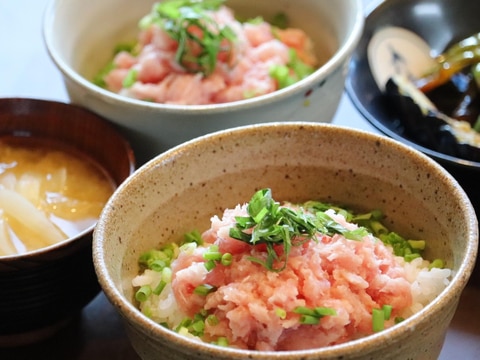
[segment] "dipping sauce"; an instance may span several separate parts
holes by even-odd
[[[50,140],[17,136],[2,136],[0,140],[0,256],[19,254],[45,247],[74,236],[95,224],[105,204],[115,189],[115,184],[103,168],[91,159],[68,145]]]

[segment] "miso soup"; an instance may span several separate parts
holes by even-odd
[[[115,189],[115,183],[98,164],[72,147],[48,139],[14,136],[2,136],[0,140],[0,256],[18,254],[48,246],[71,237],[95,224],[105,204]]]

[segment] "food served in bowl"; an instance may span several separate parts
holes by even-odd
[[[154,88],[155,84],[135,84],[118,94],[95,84],[93,80],[112,59],[112,51],[117,44],[137,43],[139,32],[138,22],[153,10],[155,0],[139,0],[134,3],[128,0],[107,0],[91,3],[87,8],[82,0],[67,1],[50,0],[44,19],[44,39],[49,54],[63,76],[68,94],[72,102],[83,106],[115,123],[131,143],[139,164],[144,163],[165,150],[196,137],[218,130],[261,122],[292,121],[331,122],[343,93],[347,63],[362,33],[364,18],[361,0],[300,0],[293,5],[289,1],[265,0],[260,2],[252,0],[228,0],[223,4],[233,11],[237,19],[263,19],[271,23],[278,13],[287,18],[289,28],[301,30],[313,42],[312,51],[318,63],[312,73],[288,86],[273,92],[264,93],[266,83],[268,88],[277,83],[269,77],[247,88],[230,86],[229,98],[236,91],[247,98],[235,101],[189,105],[188,97],[207,96],[213,90],[209,88],[199,94],[200,86],[178,84],[181,89],[178,93],[169,88],[168,92],[159,89],[159,100],[175,101],[168,103],[141,100],[121,94],[130,91],[135,87]],[[290,53],[280,42],[272,41],[265,43],[281,50],[283,60],[273,62],[281,66],[272,68],[278,79],[288,84],[292,81],[282,64],[290,57]],[[160,2],[160,7],[170,4],[218,4],[222,2],[209,0],[194,2],[184,0],[177,2]],[[166,54],[147,54],[153,67],[161,72],[155,58]],[[125,81],[128,86],[139,75],[129,71]],[[244,76],[238,71],[239,81],[253,81],[258,76]],[[269,54],[265,45],[253,50],[267,57]],[[243,65],[253,72],[254,68],[247,61],[252,58],[243,56]],[[296,61],[297,71],[303,74],[306,67]],[[186,78],[200,79],[202,74],[186,74]],[[234,28],[239,27],[239,22],[232,22],[228,25]],[[155,31],[156,37],[164,39],[163,33]],[[236,36],[243,39],[245,31],[239,31]],[[252,90],[263,94],[252,97]],[[253,25],[244,24],[245,28],[256,29]],[[266,30],[266,37],[271,38],[272,34]],[[145,95],[146,100],[152,100],[150,95]],[[173,99],[160,99],[169,95]],[[236,45],[245,43],[239,40]],[[171,50],[169,56],[175,55]]]
[[[155,4],[149,14],[140,19],[138,40],[131,44],[117,46],[118,51],[114,58],[95,78],[95,83],[113,92],[136,99],[162,103],[189,105],[211,104],[242,100],[270,93],[290,85],[310,75],[319,64],[313,49],[314,43],[302,29],[288,27],[288,18],[282,14],[276,14],[273,26],[260,17],[240,21],[236,19],[233,10],[223,4],[224,0],[191,1],[166,0]]]
[[[143,359],[165,358],[274,359],[304,359],[333,358],[370,359],[375,358],[398,359],[423,357],[436,360],[442,347],[446,330],[453,315],[460,295],[472,271],[478,246],[478,225],[472,205],[456,181],[439,165],[421,153],[388,138],[373,134],[326,124],[287,122],[240,127],[207,135],[180,145],[160,155],[138,169],[112,196],[103,211],[94,234],[93,252],[95,268],[104,293],[125,320],[127,332],[134,348]],[[243,241],[231,239],[230,232],[232,222],[243,224],[232,236],[248,239],[250,219],[242,206],[260,190],[260,206],[255,208],[263,214],[263,195],[269,200],[267,188],[280,204],[304,204],[312,200],[351,209],[354,214],[382,213],[384,227],[406,239],[425,240],[426,247],[421,256],[435,264],[435,259],[442,259],[446,273],[436,294],[398,323],[390,326],[395,317],[407,315],[394,302],[405,301],[406,308],[411,304],[407,298],[388,297],[391,292],[380,284],[396,271],[400,274],[405,271],[402,267],[378,265],[375,261],[356,262],[353,256],[346,262],[331,253],[325,258],[318,256],[306,261],[296,256],[304,250],[327,251],[330,245],[328,236],[296,246],[298,238],[292,237],[287,259],[282,245],[278,248],[260,244],[255,248]],[[308,275],[315,266],[314,261],[320,262],[337,275],[337,300],[361,309],[358,299],[346,300],[350,285],[357,286],[355,294],[366,294],[362,289],[381,287],[377,295],[386,297],[371,304],[352,316],[364,315],[363,321],[356,322],[334,302],[317,303],[322,297],[317,286],[333,289],[323,278]],[[315,326],[332,325],[340,319],[345,320],[353,340],[328,345],[328,340],[313,337]],[[293,349],[277,326],[283,315],[306,333],[292,337],[312,340],[312,347],[296,341],[298,348]],[[335,235],[344,251],[371,246],[387,249],[379,242],[345,240],[343,236]],[[176,307],[174,293],[182,311],[171,313],[179,316],[180,328],[173,323],[168,326],[160,319],[157,305],[168,311]],[[314,213],[324,220],[325,212],[337,220],[328,223],[338,231],[349,225],[336,215],[347,213],[336,207],[337,214],[325,209]],[[372,312],[388,318],[389,304],[396,308],[382,330],[373,332]],[[160,276],[145,269],[150,260],[158,270],[169,261],[168,255],[181,253]],[[243,271],[235,280],[235,291],[226,291],[230,271]],[[195,241],[204,230],[204,245],[182,244],[186,236]],[[293,227],[300,230],[311,218],[306,213]],[[187,335],[203,331],[208,331],[204,342]],[[395,280],[403,290],[411,285],[401,277]],[[204,321],[218,321],[222,328],[208,328]],[[204,299],[212,305],[213,314],[204,312]],[[290,271],[289,262],[296,262],[299,270],[295,275]],[[156,302],[150,291],[170,298]],[[304,314],[305,321],[320,322],[311,326],[298,324]],[[342,264],[359,270],[352,273],[340,270]],[[371,281],[367,274],[377,275],[380,282]],[[356,324],[362,324],[363,328],[353,335]],[[244,288],[250,288],[256,296],[249,296]],[[270,290],[271,302],[263,301]],[[150,275],[160,281],[153,281],[148,287]],[[173,291],[169,291],[167,285],[171,278]],[[235,324],[235,334],[227,325]],[[291,233],[280,227],[286,237]],[[295,297],[296,290],[305,296]],[[280,212],[281,206],[271,205]],[[194,257],[186,256],[191,249]],[[330,334],[335,337],[339,328]]]
[[[477,151],[468,145],[460,144],[452,134],[451,127],[433,113],[426,116],[420,112],[426,107],[420,108],[407,100],[404,104],[409,108],[409,115],[401,118],[401,113],[387,99],[384,88],[380,86],[376,74],[383,72],[385,81],[399,69],[409,70],[404,75],[413,74],[417,79],[428,70],[436,56],[441,54],[451,46],[479,32],[478,18],[474,15],[480,11],[480,3],[467,0],[452,1],[446,0],[439,0],[433,3],[429,0],[388,0],[375,2],[367,11],[363,36],[353,54],[346,83],[346,90],[356,108],[374,127],[384,134],[424,153],[434,159],[453,175],[468,195],[478,213],[480,206],[480,190],[477,179],[480,173],[480,163],[474,155]],[[480,264],[478,264],[471,279],[472,284],[480,284]],[[383,32],[386,36],[377,38],[378,42],[374,44],[373,38]],[[447,104],[443,99],[437,108],[440,109]],[[479,136],[473,132],[468,131],[472,139]],[[377,57],[368,54],[376,48]],[[374,65],[370,58],[376,58]],[[406,100],[403,93],[401,100]],[[395,30],[388,33],[388,29]]]
[[[0,233],[0,309],[0,347],[13,347],[40,341],[56,333],[74,318],[100,291],[92,261],[92,234],[100,212],[111,194],[135,169],[135,159],[131,148],[126,140],[108,121],[85,109],[71,104],[45,100],[22,98],[2,98],[0,104],[0,207],[2,215]]]
[[[385,87],[385,94],[386,100],[396,112],[409,137],[420,144],[445,154],[476,162],[480,160],[480,34],[474,34],[451,45],[440,54],[432,58],[432,63],[418,77],[411,74],[407,75],[397,73],[387,80]],[[372,58],[371,65],[375,72],[375,62]]]
[[[18,254],[55,244],[78,234],[94,225],[103,207],[115,188],[114,182],[106,172],[95,162],[84,154],[58,141],[21,136],[2,136],[0,140],[0,256]]]
[[[419,311],[443,291],[450,281],[451,270],[443,268],[443,261],[439,258],[431,262],[423,259],[421,253],[429,243],[424,240],[407,239],[389,230],[381,223],[382,215],[378,210],[359,214],[340,207],[312,200],[302,204],[280,203],[274,200],[270,189],[261,189],[255,193],[249,202],[224,211],[222,216],[213,216],[210,228],[201,234],[194,231],[187,234],[182,244],[172,243],[143,253],[139,259],[141,273],[132,280],[141,312],[158,323],[183,335],[207,342],[236,348],[269,351],[305,350],[340,344],[366,336],[390,327]]]

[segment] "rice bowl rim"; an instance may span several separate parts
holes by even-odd
[[[318,359],[318,356],[336,357],[355,352],[360,348],[369,351],[374,351],[378,343],[395,343],[398,338],[403,339],[416,330],[417,325],[423,322],[426,314],[434,315],[441,312],[455,297],[459,297],[464,288],[473,269],[478,250],[478,221],[469,198],[454,178],[442,167],[426,155],[393,139],[365,131],[332,124],[301,122],[276,122],[272,123],[241,126],[204,135],[183,143],[157,156],[139,168],[134,175],[121,184],[109,200],[102,213],[94,233],[93,244],[93,259],[99,282],[106,295],[123,317],[133,324],[148,337],[154,336],[180,347],[198,351],[200,349],[213,356],[227,354],[233,359],[243,359],[247,357],[252,359],[267,360],[274,358],[278,360],[292,360],[292,355],[307,360]],[[462,204],[467,219],[468,241],[464,256],[458,268],[453,274],[450,282],[437,297],[422,309],[395,326],[374,334],[341,344],[321,348],[291,351],[265,351],[236,349],[218,346],[194,340],[167,329],[142,314],[137,307],[130,303],[115,285],[108,272],[102,244],[104,240],[101,234],[105,232],[105,218],[115,211],[115,202],[135,179],[178,156],[213,140],[231,135],[254,133],[263,129],[286,130],[293,131],[300,127],[305,127],[312,131],[340,131],[353,134],[357,137],[370,142],[381,141],[385,145],[405,154],[405,157],[416,159],[436,173],[440,173],[450,185],[451,189]]]
[[[305,91],[316,85],[320,81],[326,81],[330,75],[339,70],[339,65],[345,63],[353,52],[362,35],[365,20],[361,0],[355,0],[356,9],[354,23],[344,42],[336,49],[334,53],[328,60],[309,76],[283,89],[277,90],[271,93],[248,99],[218,104],[198,105],[180,105],[149,102],[135,99],[109,91],[98,86],[81,75],[61,56],[59,51],[55,48],[53,38],[55,33],[53,27],[55,23],[55,7],[57,0],[50,0],[45,10],[43,18],[43,37],[48,54],[64,76],[86,91],[91,96],[97,96],[110,105],[128,105],[134,110],[140,110],[152,112],[160,110],[170,113],[185,114],[193,113],[198,114],[210,114],[252,108],[276,102]]]

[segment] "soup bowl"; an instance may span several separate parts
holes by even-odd
[[[161,152],[192,138],[212,132],[237,126],[282,120],[292,120],[322,122],[331,122],[336,111],[343,91],[349,57],[361,36],[363,25],[363,8],[360,0],[340,0],[333,2],[326,0],[301,0],[294,6],[288,1],[267,0],[260,2],[245,0],[228,0],[225,4],[235,10],[235,14],[243,18],[262,16],[268,20],[280,12],[286,14],[291,26],[303,29],[312,39],[316,54],[321,64],[313,74],[294,84],[278,91],[260,96],[227,103],[200,105],[167,104],[138,100],[114,93],[95,85],[92,80],[95,76],[113,57],[112,51],[117,44],[134,41],[138,34],[138,22],[152,8],[153,0],[144,0],[133,2],[126,0],[106,0],[90,4],[86,8],[82,0],[68,1],[51,0],[46,10],[43,27],[45,43],[50,55],[63,77],[70,100],[103,116],[119,126],[131,143],[139,164],[143,163]]]
[[[93,249],[94,265],[103,291],[124,320],[126,329],[133,346],[142,359],[278,359],[438,359],[446,332],[474,265],[478,241],[477,219],[469,199],[453,177],[434,161],[417,151],[387,137],[330,124],[287,122],[254,125],[224,130],[197,138],[166,151],[142,166],[118,188],[105,207],[94,232]],[[255,191],[269,187],[277,201],[302,202],[313,199],[360,209],[379,209],[386,215],[387,227],[409,237],[427,239],[426,258],[441,258],[452,271],[451,281],[433,301],[407,319],[383,331],[344,343],[315,349],[284,351],[260,351],[217,346],[181,335],[152,320],[139,310],[132,281],[140,273],[139,256],[145,252],[171,242],[180,242],[185,234],[196,229],[200,231],[209,229],[212,216],[221,215],[224,210],[248,202]]]
[[[23,249],[0,257],[0,319],[0,347],[23,345],[41,340],[57,332],[82,310],[100,291],[93,265],[91,244],[94,225],[90,225],[77,233],[71,233],[67,239],[41,248]],[[0,140],[5,137],[28,140],[53,142],[76,152],[77,156],[87,159],[102,169],[115,185],[112,190],[123,182],[135,169],[134,155],[127,141],[105,120],[93,113],[77,106],[53,101],[23,98],[2,98],[0,102]],[[1,159],[1,176],[11,163]],[[28,223],[32,218],[24,218],[21,222]],[[89,182],[85,182],[85,191],[88,191]]]

